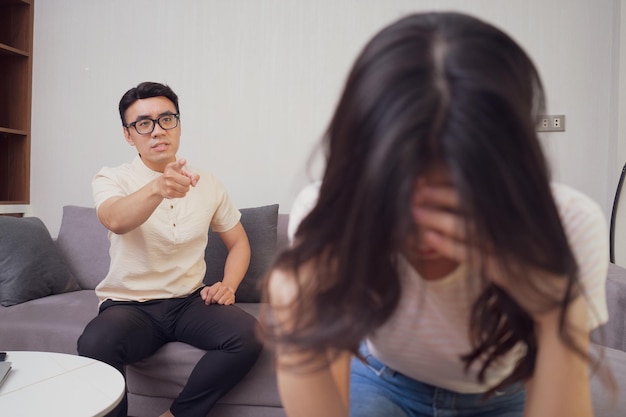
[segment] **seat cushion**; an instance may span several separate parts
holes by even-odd
[[[73,354],[77,354],[77,341],[88,322],[97,315],[98,300],[93,290],[80,290],[74,292],[48,296],[9,307],[0,307],[0,349],[7,350],[47,351]]]

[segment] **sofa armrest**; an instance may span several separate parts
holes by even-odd
[[[606,286],[607,303],[609,315],[609,321],[603,326],[592,333],[592,340],[595,342],[611,348],[626,352],[626,269],[614,264],[609,264]]]

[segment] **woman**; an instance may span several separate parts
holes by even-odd
[[[276,347],[279,388],[288,416],[577,416],[592,416],[589,382],[589,331],[607,320],[604,285],[607,268],[606,226],[600,208],[585,196],[567,187],[550,183],[548,168],[535,131],[535,118],[544,109],[542,84],[532,61],[510,37],[491,25],[466,15],[453,13],[427,13],[408,16],[383,29],[366,46],[355,63],[325,137],[327,163],[315,205],[298,226],[293,246],[279,257],[264,287],[272,309],[265,317],[265,339]]]

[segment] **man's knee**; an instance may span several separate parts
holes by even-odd
[[[259,339],[256,334],[251,334],[253,335],[248,336],[247,340],[243,344],[243,353],[249,357],[255,362],[262,351],[263,345]]]
[[[258,322],[254,317],[238,309],[232,308],[230,312],[229,320],[231,324],[226,335],[224,335],[228,338],[223,347],[227,350],[234,352],[256,356],[261,352],[263,346],[257,335],[256,329]]]
[[[102,360],[109,357],[114,349],[111,338],[106,335],[96,331],[90,331],[89,327],[87,327],[77,341],[77,350],[79,355],[89,357],[95,359]]]
[[[228,344],[230,345],[227,349],[234,353],[254,360],[259,356],[263,348],[263,345],[253,328],[242,328],[233,337],[232,343]]]

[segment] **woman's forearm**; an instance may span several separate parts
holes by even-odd
[[[343,394],[348,390],[337,386],[337,382],[330,368],[325,368],[314,372],[307,371],[303,372],[291,369],[279,370],[277,378],[281,398],[288,417],[348,417],[349,413],[348,406]]]
[[[291,346],[277,346],[276,351],[277,379],[280,396],[284,408],[289,417],[349,417],[349,388],[351,352],[319,352],[300,350]],[[292,308],[297,299],[299,290],[295,277],[289,271],[273,270],[268,285],[274,321],[279,333],[288,333],[292,331],[295,321]]]
[[[565,344],[558,335],[558,312],[553,312],[543,317],[537,324],[537,335],[538,349],[535,370],[532,380],[527,385],[527,397],[525,411],[525,417],[593,417],[589,380],[589,365],[588,360]],[[587,352],[589,344],[589,333],[587,329],[587,306],[584,297],[580,297],[570,305],[567,319],[571,326],[571,334],[576,345],[583,352]]]

